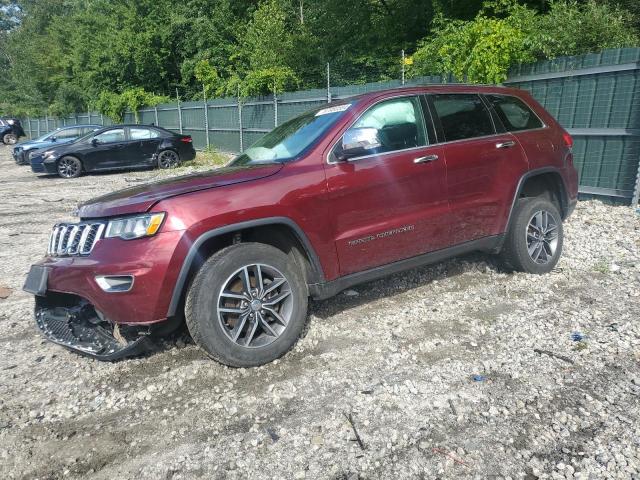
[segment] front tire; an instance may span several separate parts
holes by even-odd
[[[205,262],[196,275],[189,289],[185,307],[186,324],[195,342],[214,360],[232,367],[251,367],[266,364],[282,356],[292,348],[303,333],[306,325],[308,293],[306,283],[295,260],[277,248],[259,243],[242,243],[225,248],[216,253]]]
[[[550,272],[556,265],[562,253],[563,241],[563,231],[562,218],[555,204],[544,197],[519,198],[514,208],[512,220],[501,255],[507,265],[518,271],[535,274],[542,274]]]
[[[3,143],[7,145],[13,145],[17,143],[18,139],[17,135],[10,133],[3,135]]]
[[[58,160],[57,165],[57,171],[59,176],[66,179],[73,178],[77,178],[82,172],[82,164],[79,159],[72,156],[65,156]]]

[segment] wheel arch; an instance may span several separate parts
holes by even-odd
[[[211,255],[222,248],[235,243],[238,238],[242,241],[254,241],[271,245],[293,256],[303,271],[307,284],[324,282],[324,274],[318,256],[303,230],[294,221],[287,217],[271,217],[237,223],[216,228],[203,233],[194,241],[184,259],[177,279],[174,286],[170,303],[167,313],[167,317],[175,316],[183,302],[190,282],[198,268]]]
[[[566,186],[563,178],[559,170],[554,167],[545,167],[533,170],[524,174],[519,181],[512,202],[509,214],[509,222],[506,223],[508,228],[515,204],[519,198],[535,196],[548,192],[556,196],[550,200],[556,200],[563,219],[564,220],[568,214],[569,210],[569,200]]]

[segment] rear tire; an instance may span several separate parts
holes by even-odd
[[[251,367],[266,364],[280,357],[289,351],[304,332],[307,320],[308,291],[303,275],[294,259],[275,247],[258,243],[242,243],[225,248],[216,253],[205,262],[196,275],[188,291],[185,308],[186,323],[194,341],[214,360],[232,367]]]
[[[180,158],[177,152],[170,150],[163,150],[158,154],[157,161],[158,168],[163,169],[176,168],[180,163]]]
[[[3,135],[3,143],[7,145],[13,145],[17,143],[18,139],[18,137],[14,134],[10,133]]]
[[[518,200],[513,210],[511,223],[501,255],[502,258],[508,266],[518,271],[535,274],[542,274],[550,272],[556,265],[562,253],[563,241],[563,231],[562,218],[555,204],[544,197],[527,197]]]
[[[64,156],[58,160],[57,165],[57,171],[59,176],[66,179],[79,177],[82,172],[82,164],[78,158],[71,156]]]

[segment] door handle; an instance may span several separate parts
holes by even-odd
[[[432,162],[433,161],[438,160],[438,155],[432,154],[433,155],[429,155],[421,157],[415,158],[413,161],[415,164]]]
[[[506,142],[502,142],[496,143],[496,148],[501,149],[510,148],[516,145],[515,141],[504,141]]]

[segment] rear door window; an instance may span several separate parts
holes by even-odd
[[[65,129],[61,130],[53,135],[58,139],[66,139],[79,137],[81,129],[77,128],[71,128],[69,129]]]
[[[537,116],[523,101],[516,97],[504,95],[486,95],[486,98],[493,107],[495,111],[507,130],[509,132],[540,128],[544,125]]]
[[[491,116],[489,111],[478,94],[436,94],[431,96],[436,113],[440,121],[445,139],[445,141],[452,141],[492,135],[496,133]]]
[[[144,128],[130,128],[130,140],[140,140],[151,139],[159,137],[159,133],[155,130]]]
[[[417,97],[402,97],[381,102],[373,106],[362,115],[351,128],[360,128],[371,127],[377,129],[380,142],[382,146],[378,153],[394,151],[427,145],[424,121],[420,103]]]

